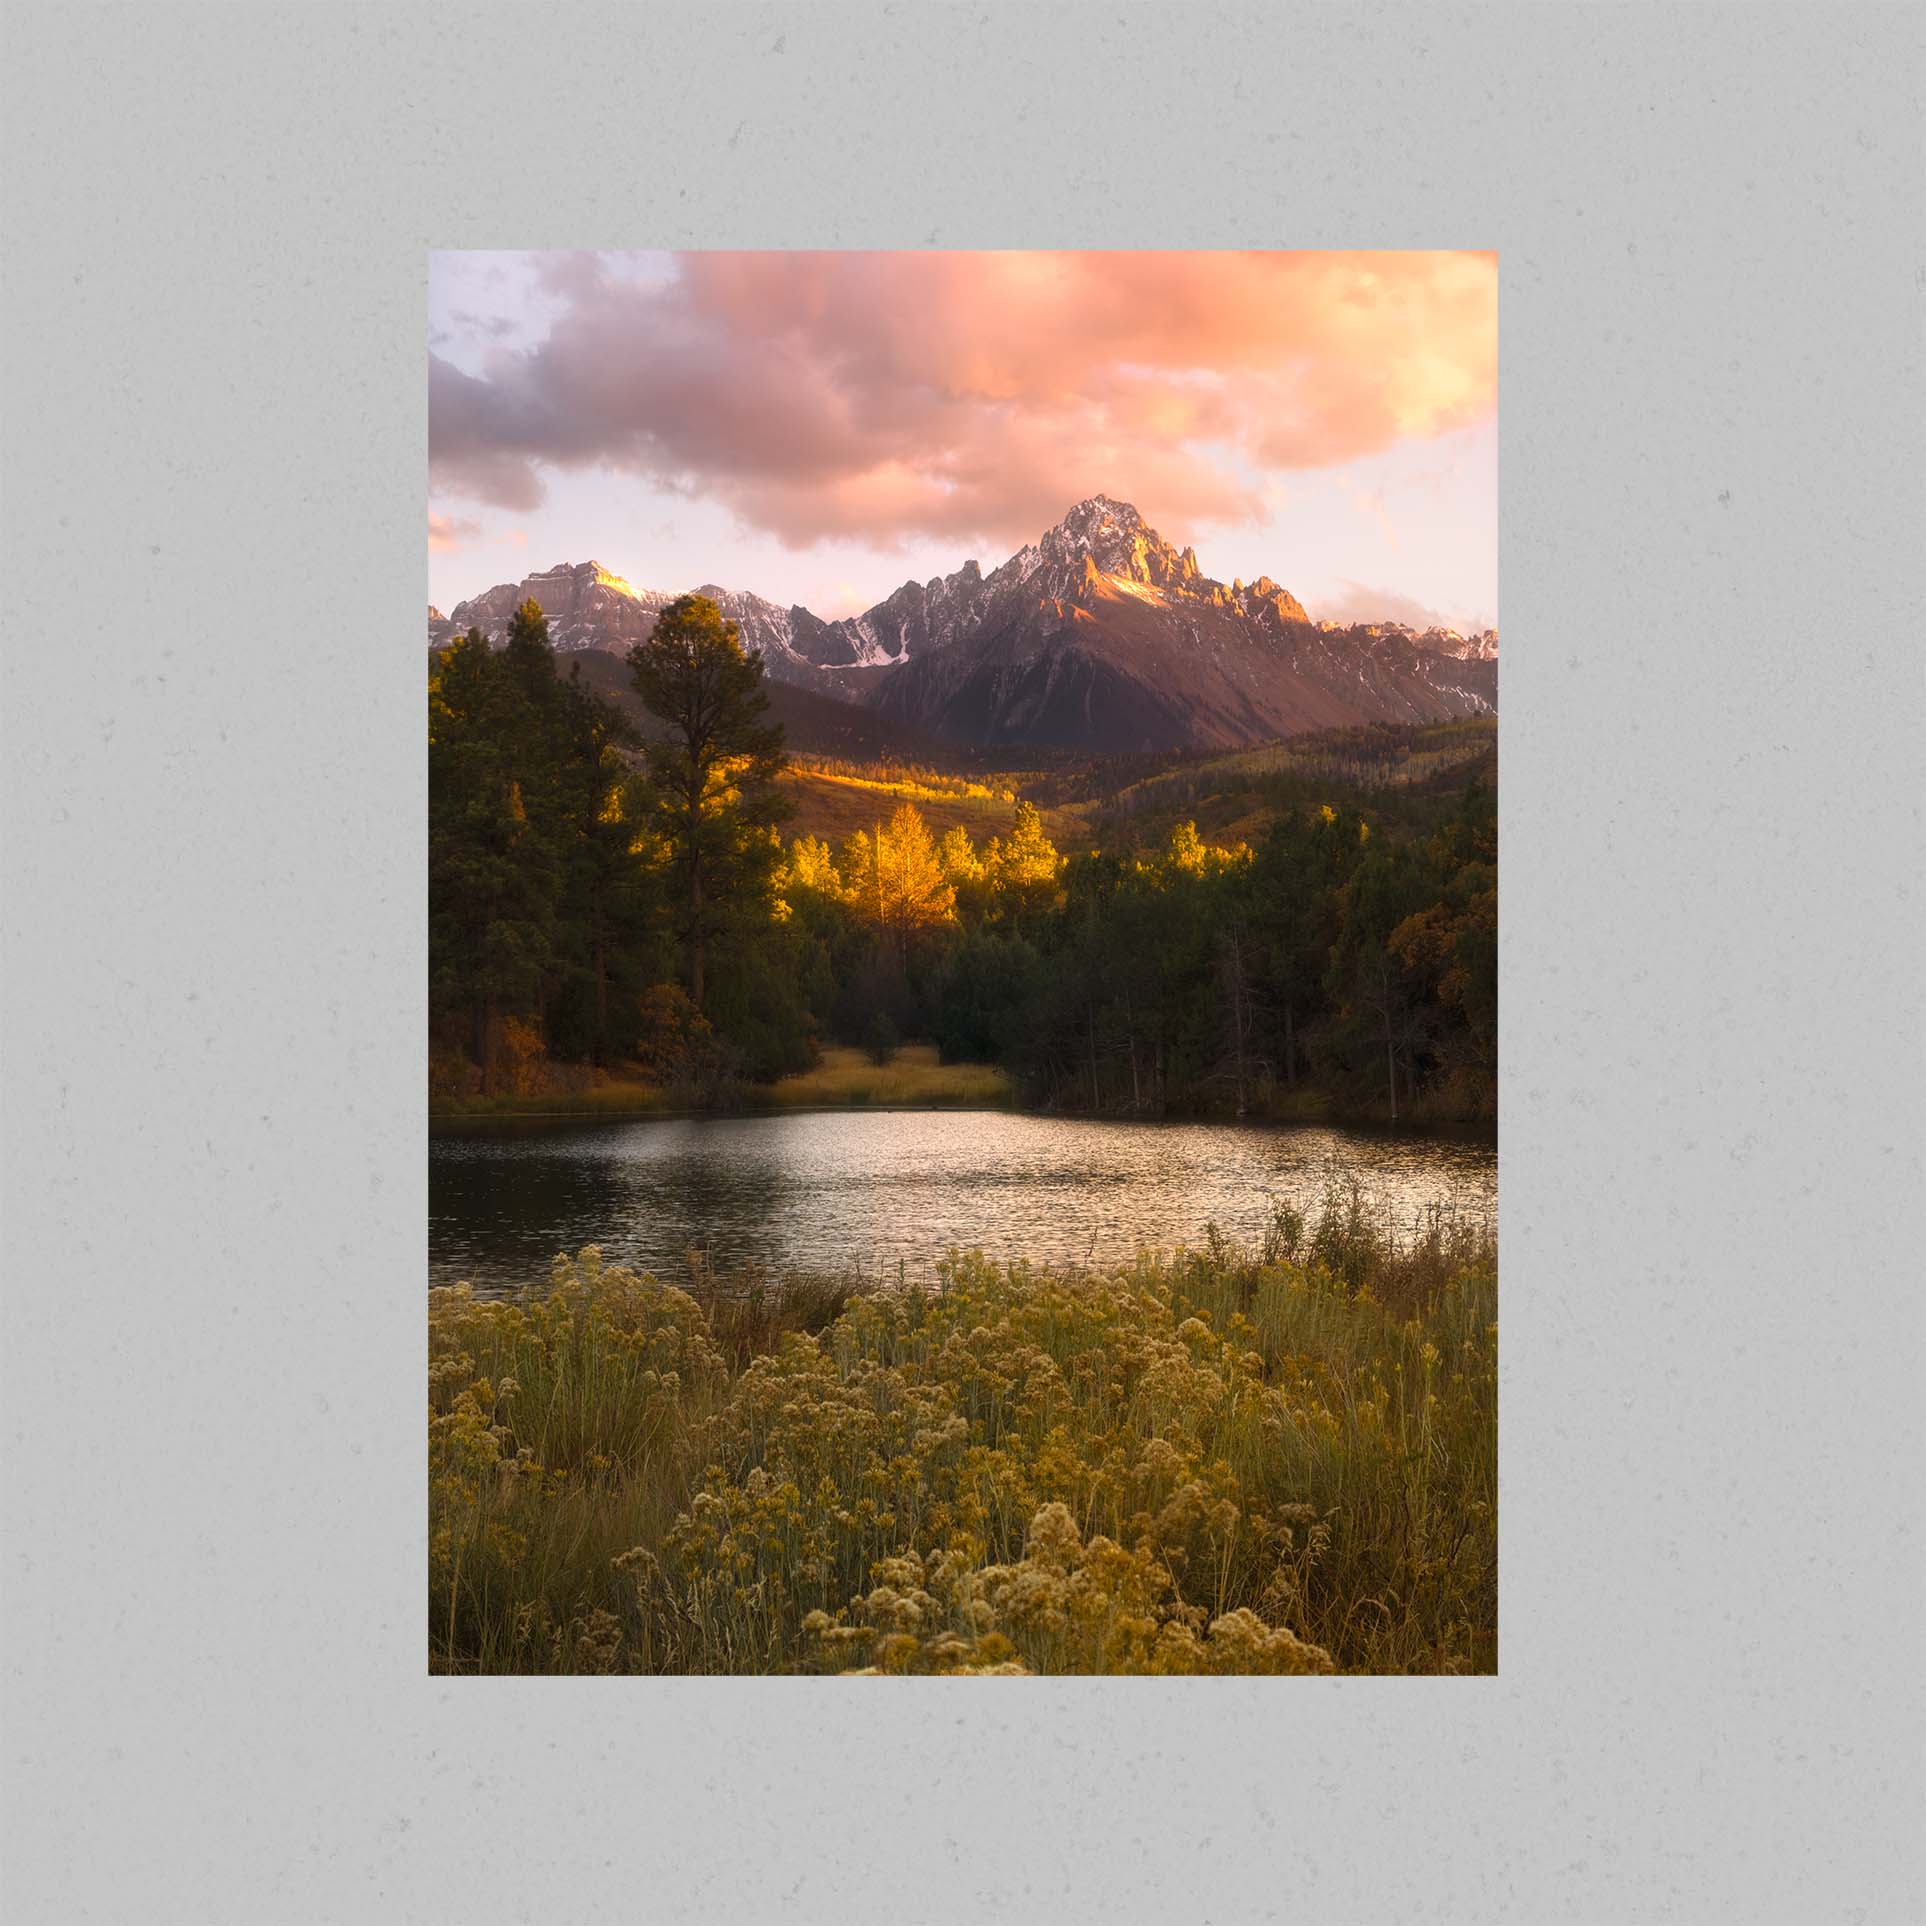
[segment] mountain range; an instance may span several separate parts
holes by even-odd
[[[857,711],[843,726],[853,737],[882,730],[974,750],[1043,748],[1109,752],[1230,747],[1307,730],[1375,721],[1422,722],[1496,710],[1497,636],[1386,623],[1344,626],[1313,621],[1299,601],[1267,576],[1226,584],[1203,574],[1192,548],[1173,548],[1128,504],[1097,494],[987,575],[973,559],[949,576],[908,583],[861,615],[832,621],[746,593],[702,584],[777,682],[821,700],[802,704],[817,725],[833,714],[822,702]],[[545,610],[556,649],[618,656],[648,633],[674,593],[641,589],[593,563],[557,566],[459,603],[448,617],[429,608],[429,642],[436,647],[473,627],[499,643],[518,604],[531,597]]]

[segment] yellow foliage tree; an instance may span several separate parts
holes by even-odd
[[[844,893],[843,880],[838,870],[835,855],[826,841],[811,834],[792,840],[787,862],[778,879],[779,886],[785,893],[806,890],[832,899],[841,898]]]
[[[938,847],[938,859],[944,875],[954,890],[959,914],[973,917],[982,915],[990,885],[984,855],[979,853],[966,829],[957,825],[946,833]]]
[[[984,865],[966,829],[958,825],[946,833],[938,848],[939,861],[946,877],[953,885],[974,884],[982,881],[985,873]]]
[[[1203,874],[1208,866],[1208,853],[1194,822],[1187,821],[1177,825],[1172,831],[1167,854],[1167,865],[1173,870],[1196,874]]]
[[[1167,872],[1203,876],[1217,873],[1250,861],[1252,851],[1242,842],[1227,847],[1208,843],[1202,839],[1193,820],[1177,824],[1172,833],[1162,862]]]
[[[847,846],[845,864],[851,899],[859,911],[880,927],[906,960],[918,934],[955,919],[956,891],[922,816],[913,806],[904,803],[873,837],[858,833]]]
[[[1056,896],[1064,859],[1044,831],[1036,806],[1028,801],[1018,801],[1009,839],[993,839],[986,854],[984,867],[994,894],[1006,914],[1016,917],[1048,908]]]

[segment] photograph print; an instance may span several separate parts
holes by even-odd
[[[1497,1670],[1497,257],[1487,252],[701,253],[435,253],[428,307],[429,1668],[436,1674],[1267,1675],[1490,1674]]]

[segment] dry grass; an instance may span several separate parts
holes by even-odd
[[[533,1116],[591,1117],[659,1114],[675,1109],[672,1093],[637,1076],[617,1076],[580,1091],[457,1097],[431,1097],[430,1112],[434,1118]]]
[[[904,800],[912,802],[937,840],[952,827],[963,827],[980,847],[994,836],[1008,836],[1014,823],[1014,802],[991,796],[932,793],[927,785],[842,776],[832,772],[792,767],[781,777],[782,792],[798,813],[784,825],[784,838],[817,835],[838,849],[854,833],[873,834]],[[1091,836],[1084,814],[1075,808],[1046,807],[1041,810],[1045,831],[1062,849],[1087,846]]]
[[[1008,1074],[994,1064],[943,1064],[934,1045],[907,1045],[900,1048],[888,1064],[878,1066],[865,1052],[852,1048],[829,1046],[817,1068],[752,1092],[752,1101],[784,1107],[845,1106],[898,1107],[1001,1107],[1014,1101],[1014,1089]]]
[[[729,1094],[729,1106],[752,1108],[868,1107],[1003,1107],[1015,1102],[1015,1088],[1007,1073],[992,1064],[943,1064],[934,1045],[905,1045],[887,1065],[877,1065],[865,1051],[839,1046],[825,1047],[818,1067],[769,1085],[736,1085]],[[678,1109],[675,1092],[635,1076],[616,1076],[594,1087],[574,1092],[431,1099],[431,1116],[437,1119],[508,1117],[613,1117],[663,1114]]]
[[[780,784],[785,798],[795,806],[796,816],[784,826],[786,836],[817,835],[838,848],[853,833],[872,834],[903,800],[912,800],[935,838],[953,827],[964,827],[978,843],[1010,832],[1014,819],[1014,804],[998,798],[932,794],[927,788],[845,777],[822,771],[793,768],[785,772]]]

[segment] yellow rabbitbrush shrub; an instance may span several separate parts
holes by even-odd
[[[1024,1557],[1018,1563],[971,1570],[949,1553],[927,1563],[914,1551],[876,1564],[876,1588],[854,1602],[840,1621],[817,1611],[804,1623],[833,1669],[918,1673],[1284,1674],[1327,1673],[1334,1669],[1330,1654],[1242,1607],[1212,1620],[1200,1637],[1204,1612],[1177,1599],[1171,1575],[1144,1546],[1131,1553],[1101,1535],[1085,1543],[1067,1506],[1051,1502],[1031,1522]],[[853,1669],[844,1662],[859,1655],[871,1660]]]
[[[608,1646],[618,1623],[593,1596],[603,1556],[593,1535],[626,1519],[649,1520],[655,1503],[679,1489],[676,1466],[692,1412],[721,1390],[727,1374],[704,1313],[689,1294],[626,1270],[606,1268],[592,1246],[576,1262],[558,1256],[546,1291],[511,1303],[477,1300],[466,1286],[430,1292],[429,1429],[431,1656],[445,1669],[555,1669],[512,1663],[532,1641],[561,1639],[563,1648]]]
[[[1488,1246],[1455,1248],[1416,1308],[1394,1311],[1320,1261],[1237,1251],[1214,1235],[1205,1250],[1089,1276],[951,1257],[936,1288],[860,1295],[815,1334],[768,1321],[772,1347],[729,1376],[708,1321],[733,1310],[584,1258],[558,1265],[550,1294],[507,1307],[442,1293],[431,1310],[434,1660],[441,1669],[1133,1673],[1491,1670],[1495,1661],[1495,1281]]]

